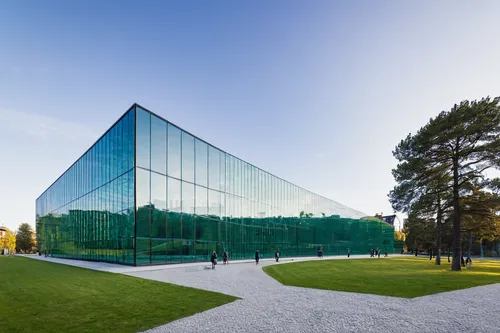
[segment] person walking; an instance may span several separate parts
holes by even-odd
[[[224,251],[223,254],[223,264],[226,265],[228,264],[228,256],[226,251]]]
[[[470,270],[472,267],[472,259],[469,257],[468,256],[465,262],[465,264]]]
[[[275,258],[276,262],[279,262],[279,253],[277,249],[275,252]]]
[[[216,269],[215,268],[216,263],[217,265],[217,255],[215,251],[215,249],[212,253],[210,260],[212,264],[212,270]]]
[[[258,250],[256,250],[255,255],[256,266],[259,262],[260,256],[260,255]]]
[[[350,251],[351,253],[350,248],[348,248],[347,251],[347,256],[349,259],[350,255]]]
[[[377,254],[378,258],[380,258],[380,254],[381,252],[379,248],[377,248]]]

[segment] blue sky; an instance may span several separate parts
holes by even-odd
[[[391,152],[403,137],[426,123],[430,117],[462,100],[499,95],[500,81],[500,47],[498,43],[500,1],[432,1],[276,1],[147,1],[0,1],[0,223],[12,228],[23,222],[34,224],[34,200],[113,123],[135,101],[222,149],[296,184],[369,214],[393,212],[386,196],[394,184],[391,172],[396,163]]]

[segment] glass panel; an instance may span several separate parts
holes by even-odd
[[[194,194],[194,186],[195,185],[184,182],[182,182],[182,212],[185,213],[190,214],[194,214],[195,199]]]
[[[150,232],[151,228],[150,217],[150,172],[142,169],[137,169],[136,196],[137,203],[136,220],[137,227],[136,228],[136,260],[137,264],[150,264]]]
[[[185,132],[182,132],[182,181],[194,182],[194,137],[193,137]]]
[[[220,152],[220,190],[223,191],[227,191],[226,186],[227,186],[226,181],[226,157],[228,155],[224,154],[226,153]]]
[[[168,210],[167,233],[167,237],[173,239],[180,239],[181,237],[181,182],[178,180],[172,178],[168,178]]]
[[[196,238],[200,242],[196,245],[200,248],[200,243],[205,245],[205,250],[208,255],[215,250],[217,253],[218,233],[218,225],[219,221],[215,220],[211,220],[206,217],[198,216],[196,218]],[[199,260],[203,260],[203,251],[197,251],[198,256],[200,257]],[[222,253],[219,254],[222,255]]]
[[[196,156],[195,160],[196,162],[196,172],[195,170],[196,177],[196,181],[195,181],[197,185],[208,186],[207,171],[208,173],[208,148],[207,144],[199,140],[196,140],[196,148],[195,146]]]
[[[154,173],[151,173],[151,198],[152,208],[155,209],[165,211],[167,208],[166,187],[167,177],[165,176]]]
[[[208,173],[209,177],[208,182],[209,187],[216,190],[220,190],[220,175],[221,177],[220,165],[221,155],[219,150],[213,147],[209,146],[209,157],[208,164],[209,162]]]
[[[136,118],[137,118],[136,153],[136,158],[137,166],[145,168],[150,170],[150,155],[151,149],[150,145],[151,137],[151,114],[137,107],[137,113]]]
[[[186,182],[182,182],[182,214],[183,212],[182,219],[183,223],[182,224],[182,238],[187,239],[193,239],[193,220],[195,200],[194,193],[194,185]]]
[[[151,170],[164,174],[168,173],[167,172],[167,123],[156,116],[152,116],[151,119]]]
[[[181,131],[176,127],[170,124],[168,124],[168,175],[180,179],[181,177]]]
[[[220,219],[221,217],[221,193],[217,191],[211,190],[209,190],[209,215],[211,218]]]
[[[166,262],[166,245],[167,223],[167,212],[166,189],[167,176],[151,173],[151,198],[152,204],[151,217],[151,237],[152,241],[151,246],[151,261],[154,263]]]
[[[208,204],[207,199],[208,201],[208,197],[207,189],[205,188],[200,186],[196,186],[196,200],[195,213],[198,215],[207,215],[208,213]]]

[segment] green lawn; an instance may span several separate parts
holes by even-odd
[[[464,269],[460,272],[452,272],[446,258],[442,262],[442,266],[436,266],[434,262],[424,258],[405,257],[401,258],[379,259],[326,260],[285,264],[264,267],[264,271],[272,277],[284,284],[293,286],[392,296],[409,298],[466,288],[495,283],[500,283],[500,261],[474,261],[472,269]]]
[[[164,283],[146,280],[123,275],[95,271],[19,257],[10,257],[0,256],[0,331],[12,333],[19,332],[134,332],[146,330],[165,323],[234,301],[236,297]]]

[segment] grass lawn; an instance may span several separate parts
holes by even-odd
[[[381,258],[342,260],[326,260],[285,264],[264,267],[264,271],[269,275],[285,285],[312,288],[382,295],[409,298],[466,288],[495,283],[500,283],[500,261],[474,261],[472,269],[464,269],[460,272],[452,272],[445,256],[441,266],[436,266],[433,261],[424,258],[406,257],[385,259]]]
[[[165,323],[234,301],[236,297],[118,274],[101,272],[31,259],[11,256],[0,256],[0,332],[136,332],[146,330]]]

